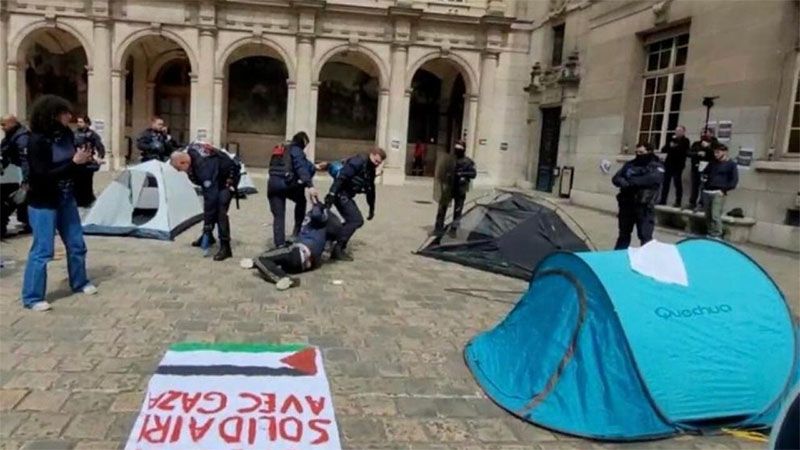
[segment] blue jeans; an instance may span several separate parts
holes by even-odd
[[[47,277],[47,263],[53,258],[55,233],[57,229],[66,248],[68,263],[69,281],[71,289],[76,293],[89,284],[85,262],[87,249],[83,236],[83,232],[76,201],[71,188],[63,188],[57,209],[53,209],[29,207],[29,222],[32,229],[33,238],[25,270],[22,291],[22,301],[24,306],[28,308],[36,302],[44,301],[46,293]]]

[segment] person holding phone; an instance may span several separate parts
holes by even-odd
[[[105,148],[101,138],[95,131],[90,128],[91,124],[90,118],[85,115],[77,117],[77,127],[75,131],[75,147],[86,147],[92,154],[92,160],[82,168],[81,173],[75,180],[75,190],[78,206],[82,208],[91,206],[96,199],[93,188],[93,181],[94,173],[98,171],[104,162],[105,154]]]
[[[30,224],[32,228],[33,238],[25,269],[21,297],[23,306],[34,311],[48,311],[52,306],[45,300],[47,281],[47,263],[53,259],[55,234],[57,230],[66,248],[70,288],[74,293],[95,294],[98,290],[88,279],[86,268],[86,247],[74,189],[76,178],[84,166],[92,161],[92,151],[86,146],[76,147],[73,133],[68,126],[72,116],[72,106],[63,98],[53,95],[43,95],[32,106],[30,121],[31,134],[28,146],[29,188],[27,199]]]

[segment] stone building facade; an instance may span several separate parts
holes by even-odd
[[[13,113],[24,118],[31,100],[41,93],[62,93],[89,115],[111,149],[110,166],[117,169],[126,163],[131,143],[153,115],[164,116],[174,135],[185,141],[201,138],[242,151],[245,161],[263,166],[271,147],[300,129],[312,136],[311,154],[318,159],[333,159],[377,144],[388,151],[383,183],[403,183],[410,158],[409,125],[418,130],[416,139],[431,142],[430,159],[457,138],[465,138],[481,168],[482,182],[512,184],[522,173],[518,165],[506,163],[512,153],[522,162],[527,139],[524,112],[531,23],[513,17],[515,4],[499,0],[0,0],[0,113]],[[428,116],[428,127],[414,123]],[[351,100],[354,107],[344,108],[342,103]],[[251,117],[263,113],[267,120]]]
[[[753,242],[800,252],[800,228],[791,224],[800,206],[800,99],[798,76],[800,68],[800,2],[793,0],[760,1],[672,0],[620,1],[552,0],[548,2],[529,2],[522,16],[534,19],[530,62],[533,67],[529,87],[527,186],[542,190],[559,190],[560,178],[554,176],[554,168],[573,167],[571,199],[575,203],[611,211],[617,209],[611,176],[631,156],[638,141],[648,141],[661,148],[678,123],[686,126],[691,140],[697,140],[707,117],[702,97],[716,97],[709,120],[717,125],[719,137],[726,141],[733,158],[752,152],[752,162],[739,168],[740,186],[727,198],[726,211],[738,207],[756,220],[748,238]],[[684,171],[684,205],[688,198],[689,168]],[[563,192],[570,181],[564,176]]]

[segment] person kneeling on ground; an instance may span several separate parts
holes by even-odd
[[[203,234],[191,244],[197,247],[202,246],[203,238],[207,236],[209,246],[214,244],[213,229],[217,225],[220,242],[219,250],[214,256],[214,261],[220,261],[232,257],[232,251],[230,245],[230,224],[228,213],[234,190],[237,185],[240,172],[234,161],[228,155],[205,143],[193,143],[188,148],[186,153],[175,152],[171,157],[173,167],[186,172],[192,182],[202,188],[203,200]]]
[[[285,290],[297,285],[298,281],[290,278],[287,273],[299,273],[316,269],[321,265],[323,253],[327,242],[336,242],[340,238],[342,225],[339,217],[327,209],[320,202],[315,202],[305,219],[295,242],[291,246],[269,250],[254,260],[254,264],[267,280],[276,284],[277,290]]]

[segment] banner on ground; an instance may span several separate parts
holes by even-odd
[[[142,407],[125,446],[125,450],[176,449],[265,449],[276,450],[341,449],[329,387],[318,348],[302,344],[277,345],[271,344],[178,343],[171,346],[163,358],[150,381]]]

